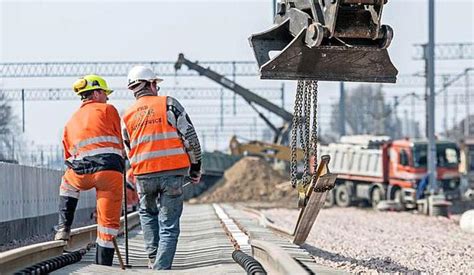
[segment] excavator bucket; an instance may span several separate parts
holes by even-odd
[[[252,35],[249,40],[254,52],[260,71],[262,79],[306,80],[373,82],[395,83],[398,72],[391,61],[387,50],[393,36],[393,31],[388,25],[380,25],[382,8],[386,0],[292,0],[284,0],[279,3],[279,9],[275,19],[276,26],[267,31]]]

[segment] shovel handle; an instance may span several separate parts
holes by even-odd
[[[117,243],[116,238],[113,238],[113,243],[115,250],[116,251],[120,266],[122,270],[125,270],[125,266],[123,262],[123,260],[120,253]]]

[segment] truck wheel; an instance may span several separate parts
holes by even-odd
[[[324,207],[327,208],[333,207],[335,204],[335,197],[334,190],[329,190],[326,195],[326,197]]]
[[[373,209],[377,210],[377,206],[378,204],[382,199],[382,190],[378,187],[374,187],[371,193],[371,204]]]
[[[350,206],[351,202],[351,201],[348,188],[346,185],[342,184],[343,185],[339,185],[336,187],[335,196],[335,200],[336,204],[340,207],[346,207]]]
[[[401,189],[397,189],[394,193],[394,201],[398,203],[400,207],[400,210],[406,210],[406,209],[403,198],[402,194],[402,190]]]

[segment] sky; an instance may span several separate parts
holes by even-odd
[[[253,61],[253,55],[247,39],[251,34],[268,29],[272,23],[272,0],[249,1],[101,1],[10,1],[0,0],[0,62],[99,61],[175,61],[181,51],[192,60],[213,61]],[[423,71],[423,62],[413,60],[414,44],[427,42],[427,0],[390,0],[385,7],[382,22],[394,28],[395,36],[389,50],[392,61],[402,75],[406,75]],[[25,117],[26,125],[25,138],[37,144],[59,144],[63,127],[69,117],[80,104],[79,101],[27,101]],[[474,0],[436,0],[436,43],[459,42],[474,42]],[[0,84],[5,88],[70,87],[76,78],[65,77],[61,78],[32,78],[0,79]],[[338,83],[320,83],[321,127],[329,127],[330,104],[338,100]],[[217,122],[218,115],[213,113],[203,114],[208,102],[201,100],[183,100],[183,105],[200,111],[189,112],[198,126]],[[220,87],[205,78],[193,78],[165,79],[162,88],[178,86]],[[468,67],[474,67],[473,60],[437,61],[436,73],[459,73]],[[256,77],[238,77],[237,81],[249,87],[280,87],[280,82],[261,80]],[[390,101],[394,95],[402,96],[407,93],[424,91],[422,87],[400,87],[387,85],[385,91]],[[224,135],[215,142],[212,136],[207,138],[206,150],[225,149],[229,137]],[[262,121],[248,115],[249,107],[240,107],[238,114],[244,117],[241,123],[263,125]],[[464,106],[450,104],[449,120],[462,118]],[[294,82],[286,82],[286,107],[290,110],[293,99]],[[113,88],[125,88],[125,77],[106,79]],[[417,101],[415,111],[417,120],[423,119],[424,107],[422,101]],[[121,111],[133,101],[114,101],[111,95],[111,102]],[[464,87],[448,89],[450,94],[464,94]],[[18,118],[21,118],[21,105],[17,102],[12,102]],[[225,118],[227,123],[239,123],[235,116],[229,115]],[[398,112],[411,111],[409,104],[401,104]],[[441,131],[442,117],[438,116],[436,121],[437,131]],[[437,101],[437,114],[443,111],[441,101]],[[358,84],[349,83],[349,89]],[[454,118],[453,112],[461,112]],[[275,122],[279,120],[271,116]]]

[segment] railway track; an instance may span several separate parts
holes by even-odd
[[[272,230],[262,226],[243,209],[227,204],[186,205],[181,220],[181,233],[173,266],[173,273],[184,274],[251,274],[250,270],[246,271],[242,266],[254,266],[260,264],[268,274],[312,274],[319,273],[332,274],[341,273],[316,264],[308,252],[296,245],[292,244],[284,234],[277,234]],[[68,251],[78,251],[83,254],[80,261],[65,266],[51,273],[53,274],[127,272],[153,272],[147,269],[148,260],[143,245],[143,233],[138,225],[139,221],[137,213],[129,214],[129,259],[128,263],[131,267],[122,271],[116,256],[112,267],[95,265],[95,252],[96,226],[94,225],[73,230],[71,241],[67,244],[62,241],[53,241],[28,246],[0,253],[0,274],[9,274],[22,270],[39,262],[63,255]],[[233,252],[236,259],[242,258],[243,253],[252,256],[257,261],[250,265],[245,262],[238,263],[233,258]],[[125,242],[123,236],[117,239],[121,254],[125,262]],[[235,250],[244,252],[236,257]]]

